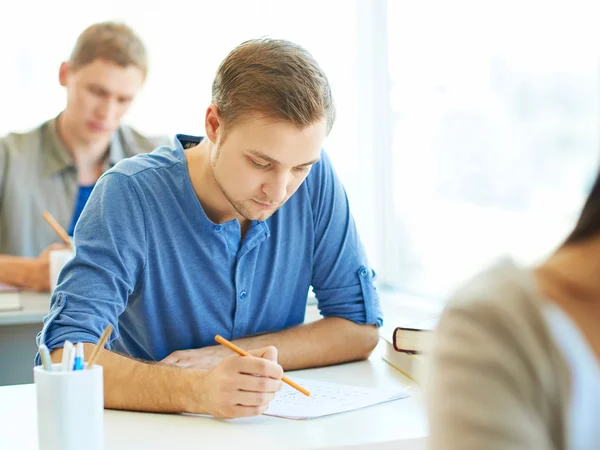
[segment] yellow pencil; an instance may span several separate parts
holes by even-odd
[[[46,221],[59,236],[70,249],[71,245],[69,236],[65,230],[48,211],[43,211],[42,216]]]
[[[88,362],[87,369],[91,369],[99,355],[101,350],[105,345],[112,331],[112,326],[110,323],[105,329],[101,336],[99,341],[92,353]]]
[[[226,339],[219,335],[215,335],[215,339],[218,343],[223,345],[233,351],[242,356],[251,356],[251,355]],[[288,378],[283,375],[282,381],[286,383],[290,386],[307,396],[311,396],[310,392],[305,389]]]

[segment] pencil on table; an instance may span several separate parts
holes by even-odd
[[[218,343],[223,345],[241,356],[251,356],[251,355],[231,342],[219,335],[215,335],[215,339]],[[310,392],[288,378],[283,375],[282,381],[303,394],[307,396],[311,396]]]
[[[87,370],[91,369],[99,355],[101,350],[105,345],[112,331],[112,326],[110,323],[105,329],[101,336],[99,341],[92,353],[88,361]]]
[[[46,221],[59,236],[70,249],[71,247],[71,242],[69,236],[65,230],[48,211],[43,211],[42,216]]]

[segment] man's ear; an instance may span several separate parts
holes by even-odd
[[[71,71],[70,63],[68,62],[64,62],[60,64],[59,75],[59,82],[61,86],[66,87],[67,81],[68,76]]]
[[[206,137],[214,144],[218,143],[219,136],[223,131],[223,122],[219,112],[218,108],[215,104],[211,104],[207,109],[205,117],[205,127]]]

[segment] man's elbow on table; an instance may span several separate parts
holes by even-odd
[[[377,326],[370,324],[355,324],[355,332],[354,330],[355,338],[353,344],[356,349],[356,360],[367,360],[377,345],[379,340],[379,331]]]

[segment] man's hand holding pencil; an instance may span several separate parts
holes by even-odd
[[[213,369],[207,371],[201,391],[206,396],[201,402],[209,409],[209,413],[217,417],[223,418],[242,417],[260,415],[266,411],[271,401],[282,386],[283,369],[277,362],[277,349],[271,346],[249,351],[249,356],[241,356],[237,354],[233,354],[227,357]]]

